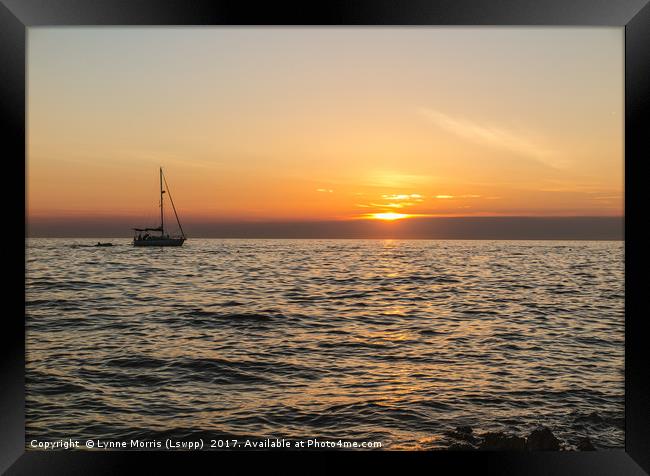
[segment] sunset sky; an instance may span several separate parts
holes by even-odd
[[[623,216],[623,28],[221,28],[30,28],[28,34],[28,125],[27,192],[28,220],[37,221],[113,219],[139,226],[156,224],[159,165],[164,167],[181,218],[188,222],[310,221],[443,216]]]

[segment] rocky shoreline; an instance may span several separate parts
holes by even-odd
[[[470,426],[461,426],[444,434],[448,443],[447,449],[461,451],[481,450],[496,451],[500,450],[515,451],[592,451],[597,449],[588,437],[580,437],[573,441],[560,441],[548,427],[540,426],[531,431],[528,435],[524,436],[500,432],[488,432],[477,435]]]

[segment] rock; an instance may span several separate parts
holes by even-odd
[[[580,451],[595,451],[596,449],[593,445],[591,441],[588,437],[581,437],[577,444],[577,450]]]
[[[477,441],[476,437],[472,434],[474,431],[471,426],[459,426],[453,431],[448,434],[455,439],[463,442],[472,444],[476,444],[478,440]]]
[[[494,433],[487,433],[483,436],[483,440],[478,448],[481,450],[526,450],[526,440],[521,437],[506,434],[499,432]]]
[[[448,450],[453,451],[473,451],[477,449],[473,446],[467,443],[452,443],[448,448]]]
[[[445,432],[446,436],[453,440],[456,440],[455,443],[459,442],[462,443],[477,444],[478,440],[473,434],[473,429],[469,426],[461,426],[453,430]]]
[[[560,447],[560,442],[547,427],[538,427],[530,433],[526,441],[526,449],[533,451],[559,451]]]

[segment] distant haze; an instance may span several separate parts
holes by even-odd
[[[187,235],[223,237],[614,238],[622,237],[623,197],[623,28],[420,27],[416,28],[259,28],[124,28],[36,27],[28,29],[27,210],[30,236],[125,236],[131,227],[159,226],[158,166],[163,166]],[[175,225],[169,206],[165,224]]]
[[[186,223],[183,228],[190,238],[303,238],[410,239],[441,239],[550,240],[623,240],[623,219],[619,217],[444,217],[440,218],[416,218],[392,222],[372,220],[285,222]],[[29,223],[29,236],[38,237],[129,237],[129,223],[122,220],[57,220],[36,220]]]

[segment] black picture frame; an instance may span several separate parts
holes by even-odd
[[[16,193],[25,196],[26,29],[33,26],[78,25],[492,25],[620,26],[625,28],[625,271],[625,449],[616,451],[576,452],[460,452],[440,451],[416,453],[370,452],[348,452],[345,459],[380,465],[396,459],[401,464],[422,463],[421,468],[443,474],[454,474],[478,471],[482,474],[635,475],[650,473],[650,358],[650,347],[646,342],[642,270],[648,252],[640,226],[644,219],[641,211],[642,165],[650,156],[648,135],[644,127],[650,117],[650,7],[647,0],[415,0],[399,2],[391,0],[333,0],[311,4],[206,0],[0,0],[0,114],[3,132],[3,163],[16,166],[6,181],[17,187]],[[198,460],[216,469],[235,460],[241,469],[258,459],[276,462],[284,468],[296,457],[312,460],[302,463],[333,471],[342,463],[329,452],[290,454],[275,451],[240,454],[235,452],[153,452],[25,451],[25,374],[25,323],[18,311],[3,313],[0,371],[0,469],[8,474],[105,474],[124,473],[145,459],[151,473],[157,468],[186,470]],[[25,242],[18,244],[19,237],[8,237],[5,245],[16,259],[4,289],[12,303],[24,312],[24,259]],[[25,204],[13,199],[13,231],[25,226]]]

